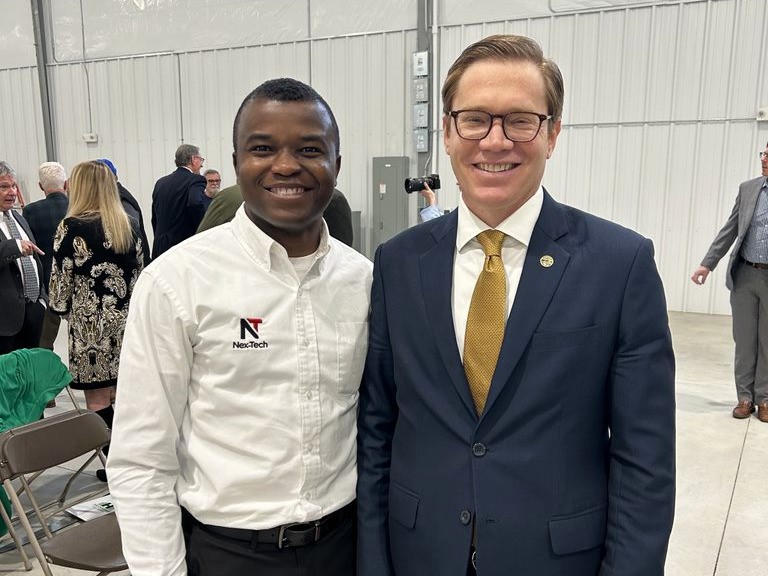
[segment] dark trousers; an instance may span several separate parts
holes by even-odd
[[[18,349],[39,347],[40,338],[45,308],[39,301],[33,303],[28,301],[25,305],[25,312],[24,321],[20,330],[16,334],[9,336],[0,336],[0,354],[6,354]]]
[[[61,316],[52,312],[48,309],[45,313],[43,321],[39,347],[44,349],[53,350],[54,345],[59,329],[61,321]]]
[[[356,576],[356,519],[353,515],[344,519],[338,526],[317,542],[304,546],[279,549],[274,544],[254,543],[233,539],[209,532],[185,513],[182,523],[187,550],[186,557],[188,576]]]

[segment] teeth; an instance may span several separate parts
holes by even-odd
[[[516,165],[511,163],[497,164],[481,163],[476,165],[480,169],[484,171],[493,172],[499,172],[512,169]]]
[[[304,188],[270,188],[271,192],[279,196],[295,196],[300,195],[304,192]]]

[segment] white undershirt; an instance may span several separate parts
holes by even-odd
[[[474,237],[491,228],[471,212],[460,197],[458,208],[458,224],[453,273],[452,308],[457,344],[462,360],[466,325],[470,303],[476,282],[484,263],[485,257],[482,247]],[[506,234],[502,249],[502,255],[507,281],[507,296],[506,300],[508,317],[517,292],[529,243],[543,204],[543,192],[540,186],[538,191],[524,204],[495,228]]]

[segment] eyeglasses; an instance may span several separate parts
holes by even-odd
[[[18,184],[15,183],[11,184],[0,184],[0,191],[5,191],[13,189],[17,189],[17,185]]]
[[[221,183],[221,179],[207,179],[207,182],[210,184],[219,184]]]
[[[553,119],[553,115],[546,115],[529,112],[513,112],[503,115],[495,115],[479,110],[456,110],[448,113],[454,120],[457,132],[461,138],[469,140],[482,140],[490,133],[494,119],[500,118],[503,132],[506,138],[514,142],[529,142],[536,138],[544,121]]]
[[[759,158],[762,160],[767,157],[768,157],[768,152],[760,152],[759,154]]]
[[[204,163],[205,159],[205,158],[199,155],[194,155],[193,158],[198,158],[200,160],[201,164]]]

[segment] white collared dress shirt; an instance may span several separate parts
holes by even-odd
[[[205,524],[246,529],[267,529],[286,523],[312,521],[343,507],[356,497],[356,405],[367,346],[371,261],[328,235],[325,225],[315,259],[301,278],[282,247],[251,222],[241,206],[233,221],[188,239],[154,261],[141,275],[134,290],[121,355],[115,420],[108,465],[109,482],[121,528],[124,552],[133,576],[184,576],[186,571],[179,505]]]
[[[456,247],[453,274],[452,309],[458,349],[463,361],[464,343],[467,319],[472,295],[479,275],[484,265],[485,255],[482,247],[475,237],[490,227],[472,213],[460,197],[458,216]],[[511,215],[499,224],[495,229],[505,233],[501,256],[504,263],[507,282],[507,294],[506,301],[508,318],[517,292],[529,243],[543,204],[543,191],[540,186],[538,191]]]

